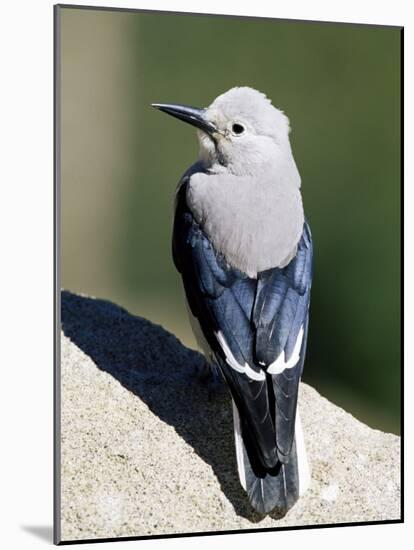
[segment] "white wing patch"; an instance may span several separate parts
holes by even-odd
[[[278,374],[287,369],[292,368],[296,365],[300,358],[300,351],[303,339],[304,332],[303,325],[300,330],[291,356],[288,361],[285,361],[285,351],[283,350],[275,361],[268,366],[267,372],[270,374]]]
[[[254,371],[246,362],[244,366],[239,363],[234,356],[225,339],[221,331],[215,333],[216,337],[226,356],[226,361],[232,368],[238,372],[246,374],[250,378],[258,381],[265,380],[266,375],[264,371],[260,370],[259,372]]]

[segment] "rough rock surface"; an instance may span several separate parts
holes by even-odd
[[[112,303],[62,292],[61,386],[62,390],[61,443],[62,447],[61,478],[62,507],[61,512],[62,540],[212,531],[386,520],[398,520],[400,516],[400,437],[371,429],[322,397],[311,387],[301,384],[300,409],[312,473],[311,487],[285,517],[260,516],[252,510],[238,480],[235,457],[230,399],[224,391],[214,402],[209,402],[206,388],[193,376],[201,361],[200,355],[186,348],[171,334],[144,319],[132,315]]]

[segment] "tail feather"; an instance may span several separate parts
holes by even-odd
[[[309,487],[311,479],[311,474],[308,460],[306,450],[304,437],[299,408],[298,407],[296,412],[295,429],[295,437],[294,441],[296,446],[297,461],[298,465],[299,483],[299,496],[303,495]]]
[[[253,469],[241,433],[240,419],[237,408],[233,401],[233,413],[236,453],[240,482],[247,494],[250,502],[254,509],[262,514],[267,514],[275,508],[284,515],[297,501],[299,497],[306,491],[310,478],[299,414],[297,415],[295,435],[288,463],[284,464],[280,463],[271,471],[258,475]]]

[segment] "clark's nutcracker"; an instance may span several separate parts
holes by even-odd
[[[300,419],[297,410],[298,388],[304,365],[312,273],[312,243],[310,229],[304,217],[300,188],[301,182],[289,141],[289,121],[283,112],[274,107],[265,95],[249,87],[236,87],[217,97],[207,109],[201,109],[175,104],[152,104],[158,109],[197,127],[200,146],[199,160],[187,170],[178,185],[173,233],[173,260],[182,277],[193,328],[199,344],[211,366],[219,371],[228,387],[232,398],[236,453],[240,481],[253,507],[260,513],[267,513],[276,508],[284,514],[307,488],[310,476]]]

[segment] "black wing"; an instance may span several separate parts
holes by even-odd
[[[197,319],[219,367],[228,385],[240,416],[243,437],[250,462],[256,474],[261,475],[288,461],[293,439],[298,387],[303,367],[306,344],[311,279],[312,249],[311,236],[306,222],[296,255],[286,268],[276,268],[260,273],[256,280],[227,265],[224,259],[216,253],[208,238],[194,219],[186,203],[186,188],[188,179],[184,178],[177,195],[173,237],[173,256],[176,267],[181,274],[188,302],[192,313]],[[297,352],[298,341],[300,345],[299,359],[293,367],[281,369]],[[274,364],[279,357],[279,363]]]

